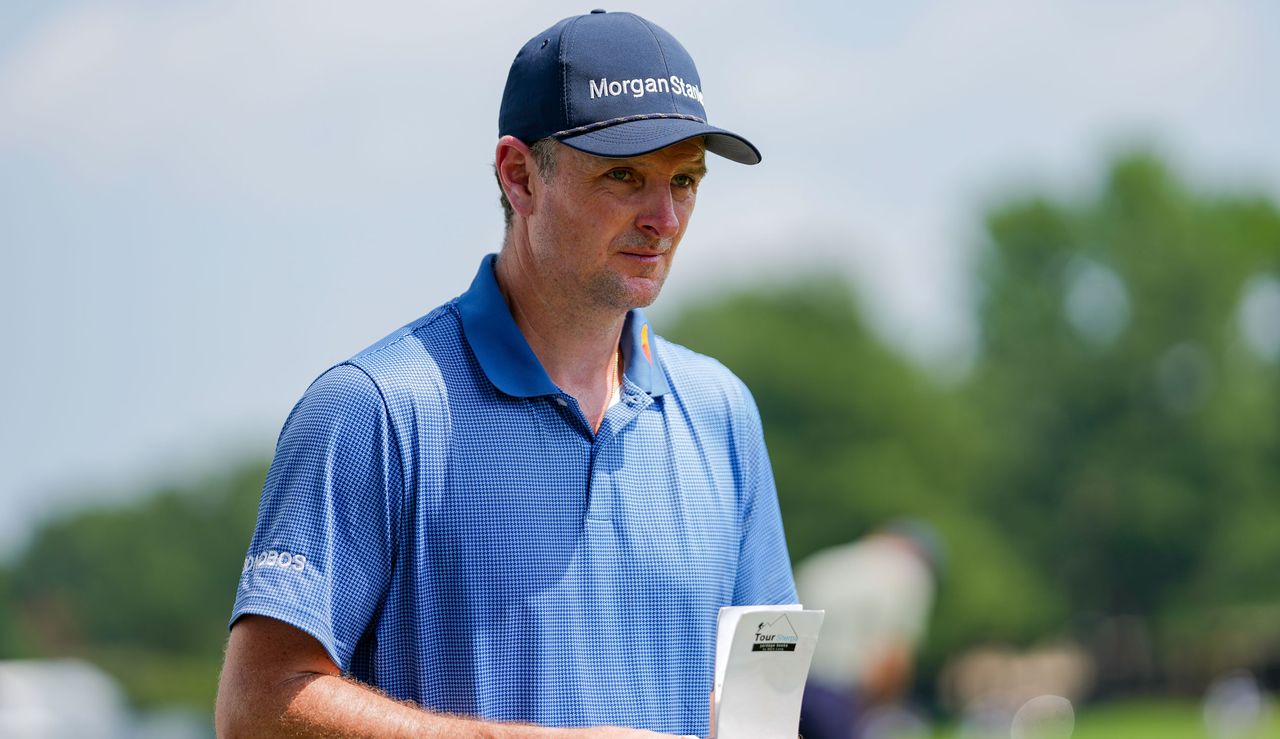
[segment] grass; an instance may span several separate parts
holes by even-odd
[[[1201,706],[1195,702],[1142,701],[1086,707],[1080,711],[1072,739],[1214,739],[1205,727]],[[1280,739],[1280,721],[1272,709],[1266,721],[1252,732],[1232,739]]]
[[[1203,721],[1201,707],[1198,703],[1167,700],[1142,700],[1080,707],[1077,711],[1075,727],[1070,739],[1220,739],[1209,734]],[[1266,720],[1249,733],[1230,737],[1230,739],[1280,739],[1280,712],[1273,704]],[[960,739],[961,735],[954,730],[945,730],[936,734],[937,739]]]

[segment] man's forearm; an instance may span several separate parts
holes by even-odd
[[[219,686],[215,718],[219,737],[461,737],[488,739],[569,739],[573,737],[650,738],[665,736],[645,731],[606,727],[573,730],[483,721],[427,711],[415,704],[393,700],[369,686],[344,677],[316,639],[289,624],[268,617],[248,615],[239,618],[232,629]]]
[[[492,739],[563,739],[595,737],[658,737],[653,733],[613,727],[598,727],[587,729],[557,729],[524,724],[490,722],[427,711],[415,705],[393,700],[358,682],[332,675],[311,674],[293,678],[269,691],[275,695],[256,695],[236,706],[227,705],[221,693],[217,710],[218,736],[223,737],[374,737],[390,739],[398,737]]]
[[[431,713],[413,705],[393,700],[364,685],[339,676],[314,674],[294,678],[280,688],[282,703],[271,706],[269,701],[263,701],[266,715],[259,715],[251,722],[252,728],[246,735],[258,735],[263,728],[282,736],[397,737],[438,737],[489,736],[479,723],[446,715]]]

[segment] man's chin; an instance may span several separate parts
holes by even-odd
[[[603,302],[621,310],[628,310],[647,307],[657,300],[665,280],[665,274],[661,277],[626,277],[616,281],[612,281],[608,287],[599,292],[599,297],[603,298]]]
[[[665,282],[666,275],[664,271],[662,274],[654,277],[636,278],[630,278],[627,285],[630,293],[630,303],[632,308],[644,308],[656,301]]]

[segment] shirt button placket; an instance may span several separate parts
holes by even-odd
[[[612,518],[612,486],[606,466],[600,464],[600,456],[613,435],[606,433],[607,424],[601,426],[601,432],[591,441],[586,479],[586,490],[588,506],[588,520],[607,521]]]

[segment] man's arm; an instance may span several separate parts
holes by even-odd
[[[385,697],[371,688],[343,677],[320,643],[297,628],[268,617],[249,615],[240,618],[232,629],[219,686],[215,718],[218,737],[470,737],[500,739],[560,739],[602,737],[613,739],[652,739],[666,735],[623,728],[555,729],[526,725],[485,722],[435,713]]]

